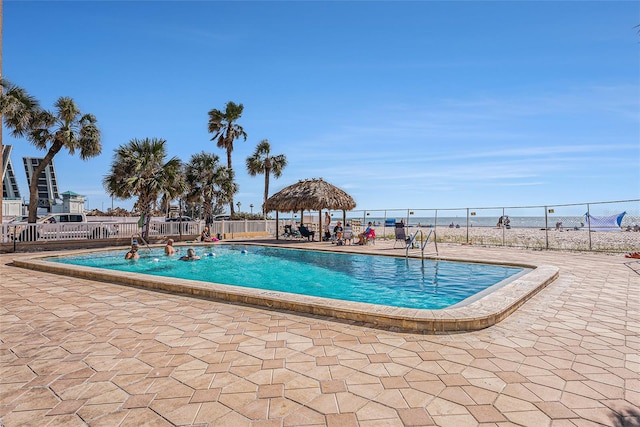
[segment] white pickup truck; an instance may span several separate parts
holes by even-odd
[[[10,230],[11,238],[20,241],[30,241],[44,239],[50,240],[51,239],[99,239],[112,237],[118,234],[118,223],[89,222],[86,215],[82,213],[56,213],[47,215],[37,220],[37,224],[29,224],[25,222],[16,223]]]

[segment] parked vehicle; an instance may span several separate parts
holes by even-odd
[[[118,223],[89,222],[85,214],[81,213],[57,213],[44,216],[37,220],[36,224],[30,224],[26,222],[17,222],[14,226],[9,228],[9,238],[19,241],[31,241],[45,239],[95,239],[112,237],[118,234]]]
[[[183,217],[169,217],[164,220],[167,222],[187,222],[196,221],[190,217],[186,216],[181,216]]]

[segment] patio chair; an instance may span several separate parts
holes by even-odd
[[[375,229],[371,228],[370,228],[368,233],[364,235],[365,239],[365,244],[374,244],[375,246],[376,234]]]
[[[315,240],[315,231],[309,230],[306,226],[302,225],[299,226],[299,231],[302,236],[307,238],[310,242]]]
[[[398,241],[401,241],[404,246],[405,246],[409,243],[410,239],[411,238],[406,235],[406,231],[405,224],[403,223],[396,223],[395,226],[395,235],[394,248],[395,248]]]
[[[343,232],[343,237],[342,241],[343,241],[345,245],[348,240],[349,244],[352,244],[353,238],[353,230],[351,226],[345,226]]]
[[[282,237],[286,239],[298,238],[302,237],[298,230],[293,230],[292,225],[285,225],[284,227],[284,231],[282,235]]]

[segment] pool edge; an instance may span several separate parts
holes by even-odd
[[[210,284],[205,287],[196,281],[139,274],[133,276],[129,273],[57,263],[45,260],[53,255],[40,254],[13,260],[14,266],[50,273],[147,289],[174,293],[217,301],[246,304],[257,307],[321,316],[366,324],[378,328],[404,332],[431,334],[451,332],[468,332],[487,328],[505,319],[537,293],[559,277],[559,268],[549,265],[523,265],[532,270],[490,294],[462,307],[435,310],[411,309],[345,301],[228,285]]]

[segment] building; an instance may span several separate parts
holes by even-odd
[[[37,188],[38,192],[38,208],[44,210],[47,212],[52,212],[53,206],[60,197],[59,193],[53,160],[44,169],[38,178]],[[23,157],[23,161],[27,178],[27,182],[30,183],[35,169],[43,159],[41,158]]]
[[[60,213],[83,213],[84,211],[85,197],[76,193],[71,191],[66,192],[62,193],[62,204],[56,205],[53,208],[53,212]]]
[[[11,159],[12,145],[3,145],[2,150],[2,177],[3,193],[2,208],[3,216],[11,217],[20,216],[22,215],[22,203],[21,196]]]
[[[3,164],[2,174],[3,190],[3,198],[12,199],[20,199],[21,197],[12,163],[10,157],[12,149],[12,145],[4,145],[3,148],[2,158]]]
[[[42,171],[38,179],[38,214],[55,213],[80,213],[84,212],[85,197],[71,191],[59,194],[53,161]],[[20,192],[11,159],[12,145],[4,145],[2,151],[2,179],[3,187],[2,214],[4,219],[27,215],[27,205],[25,205]],[[24,157],[23,161],[28,184],[30,184],[34,171],[43,159],[39,158]]]

